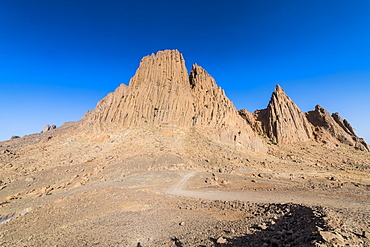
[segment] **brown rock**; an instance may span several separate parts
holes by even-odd
[[[35,177],[33,176],[28,176],[25,180],[26,182],[30,182],[35,180]]]
[[[227,185],[231,183],[230,182],[228,179],[225,179],[221,181],[221,184]]]
[[[319,105],[317,105],[314,111],[310,111],[306,113],[307,118],[310,123],[314,126],[314,130],[315,140],[322,142],[332,142],[336,143],[340,142],[357,148],[364,151],[369,151],[369,147],[363,139],[358,137],[354,132],[352,127],[347,120],[341,118],[338,113],[331,114]]]
[[[131,78],[129,86],[122,84],[114,92],[109,94],[97,104],[96,108],[84,116],[81,127],[92,127],[97,133],[107,129],[140,126],[175,126],[183,128],[193,128],[214,141],[223,143],[238,149],[265,152],[267,148],[260,138],[256,136],[252,129],[239,115],[235,107],[215,81],[203,68],[194,63],[189,77],[183,57],[177,50],[166,50],[144,57],[141,61],[135,75]]]
[[[240,117],[238,112],[233,104],[226,96],[223,90],[218,87],[214,79],[201,67],[195,64],[192,68],[190,75],[190,81],[194,102],[194,107],[193,126],[195,126],[212,139],[220,142],[229,144],[236,148],[241,147],[248,150],[257,151],[266,151],[266,147],[262,143],[261,139],[257,137],[250,126]]]
[[[257,226],[262,230],[266,230],[268,228],[266,224],[264,223],[262,223]]]
[[[19,194],[15,194],[15,195],[8,196],[4,199],[7,201],[19,199],[21,198]]]
[[[266,109],[262,110],[258,110],[253,113],[248,112],[246,109],[243,109],[239,111],[239,115],[244,119],[246,120],[248,124],[252,127],[253,130],[261,135],[264,135],[265,133],[264,129],[263,124],[264,121],[261,119],[264,119],[266,114]]]
[[[276,87],[272,95],[269,103],[267,109],[255,111],[253,115],[247,112],[246,110],[240,111],[241,116],[258,132],[263,132],[274,144],[279,143],[284,143],[288,144],[296,142],[304,142],[313,139],[312,132],[312,128],[305,116],[294,102],[287,96],[282,88],[277,84]]]
[[[43,130],[43,131],[40,132],[43,133],[47,132],[56,128],[56,125],[46,125]]]
[[[57,185],[57,189],[63,189],[70,184],[70,182],[67,182],[63,183],[58,186]]]
[[[221,237],[219,237],[216,242],[216,243],[220,244],[224,244],[228,242],[227,241],[225,238]]]
[[[331,243],[336,244],[342,246],[344,246],[344,240],[342,236],[336,233],[327,231],[320,231],[320,234],[325,241]]]
[[[316,106],[314,111],[310,111],[304,114],[300,110],[296,104],[287,96],[281,87],[277,85],[272,95],[267,108],[262,110],[256,110],[253,114],[244,109],[239,111],[240,116],[251,126],[253,130],[263,136],[267,136],[270,140],[272,144],[282,143],[287,144],[298,142],[304,142],[314,140],[324,144],[330,148],[334,148],[336,143],[340,142],[364,151],[369,151],[370,149],[364,140],[356,135],[353,128],[347,120],[341,118],[338,113],[333,113],[332,115],[319,105]]]

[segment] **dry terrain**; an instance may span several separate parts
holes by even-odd
[[[183,56],[176,50],[166,50],[144,57],[128,85],[122,84],[113,92],[100,100],[93,111],[88,111],[80,121],[67,123],[58,128],[46,126],[44,132],[0,142],[0,246],[275,246],[370,246],[370,150],[364,140],[356,135],[351,125],[337,113],[331,114],[318,104],[313,111],[303,113],[278,84],[266,108],[251,113],[246,110],[238,111],[212,77],[200,65],[194,64],[188,74]]]
[[[78,123],[67,123],[60,128],[0,143],[0,246],[370,246],[370,152],[361,151],[347,145],[311,142],[273,145],[267,138],[262,138],[270,150],[266,153],[236,151],[228,146],[211,141],[193,129],[165,127],[132,128],[92,135],[77,128]]]

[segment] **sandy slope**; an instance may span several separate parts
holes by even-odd
[[[0,242],[2,246],[321,246],[370,246],[370,197],[369,154],[343,146],[333,147],[310,143],[281,146],[270,146],[269,154],[255,153],[242,153],[212,142],[194,132],[168,128],[140,130],[130,129],[117,134],[104,134],[92,138],[85,134],[71,135],[74,127],[70,127],[0,143],[0,216],[9,219],[13,213],[14,218],[0,225]]]

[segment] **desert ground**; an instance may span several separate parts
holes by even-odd
[[[268,153],[245,152],[211,141],[194,130],[164,127],[130,128],[93,135],[75,130],[77,123],[66,123],[62,127],[43,133],[35,134],[0,143],[0,246],[370,246],[370,154],[342,144],[308,142],[285,145],[270,143],[268,139],[264,139],[269,148]]]

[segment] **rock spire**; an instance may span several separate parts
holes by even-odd
[[[272,143],[287,144],[310,141],[344,143],[362,150],[370,150],[362,138],[357,137],[351,125],[336,113],[330,115],[326,110],[319,106],[313,111],[304,114],[278,84],[274,90],[267,108],[250,113],[245,110],[237,111],[235,107],[215,81],[201,66],[194,64],[189,75],[186,68],[184,58],[178,50],[165,50],[145,57],[141,60],[140,65],[128,85],[122,84],[114,91],[98,102],[96,108],[85,115],[80,123],[81,127],[92,129],[96,132],[113,131],[117,129],[145,126],[170,127],[194,129],[210,139],[242,150],[259,151],[266,152],[267,148],[262,139],[258,137],[257,133],[266,135]]]
[[[239,113],[253,129],[256,132],[266,135],[273,143],[289,144],[297,142],[316,141],[320,143],[324,142],[343,143],[365,151],[369,151],[369,147],[362,138],[360,138],[355,134],[354,130],[347,120],[341,118],[338,113],[331,114],[322,107],[317,105],[314,111],[310,111],[303,114],[296,104],[289,98],[281,87],[277,85],[272,95],[269,103],[266,109],[256,111],[252,114],[246,110],[240,110]]]
[[[218,86],[213,78],[199,65],[194,64],[189,76],[182,54],[176,50],[165,50],[145,57],[141,60],[140,65],[135,74],[131,79],[128,86],[121,84],[114,92],[109,94],[99,102],[94,110],[86,114],[80,124],[85,127],[90,126],[97,131],[103,131],[107,129],[149,125],[158,126],[176,126],[182,128],[194,128],[214,141],[227,144],[234,147],[254,151],[268,151],[261,139],[254,133],[252,129],[239,115],[233,104],[226,96],[223,90]]]
[[[279,85],[276,86],[266,109],[257,111],[253,115],[245,110],[240,111],[240,113],[252,126],[257,132],[261,132],[267,135],[268,138],[275,142],[288,144],[296,142],[305,142],[310,140],[313,138],[312,133],[312,129],[305,116],[294,102],[290,99]]]

